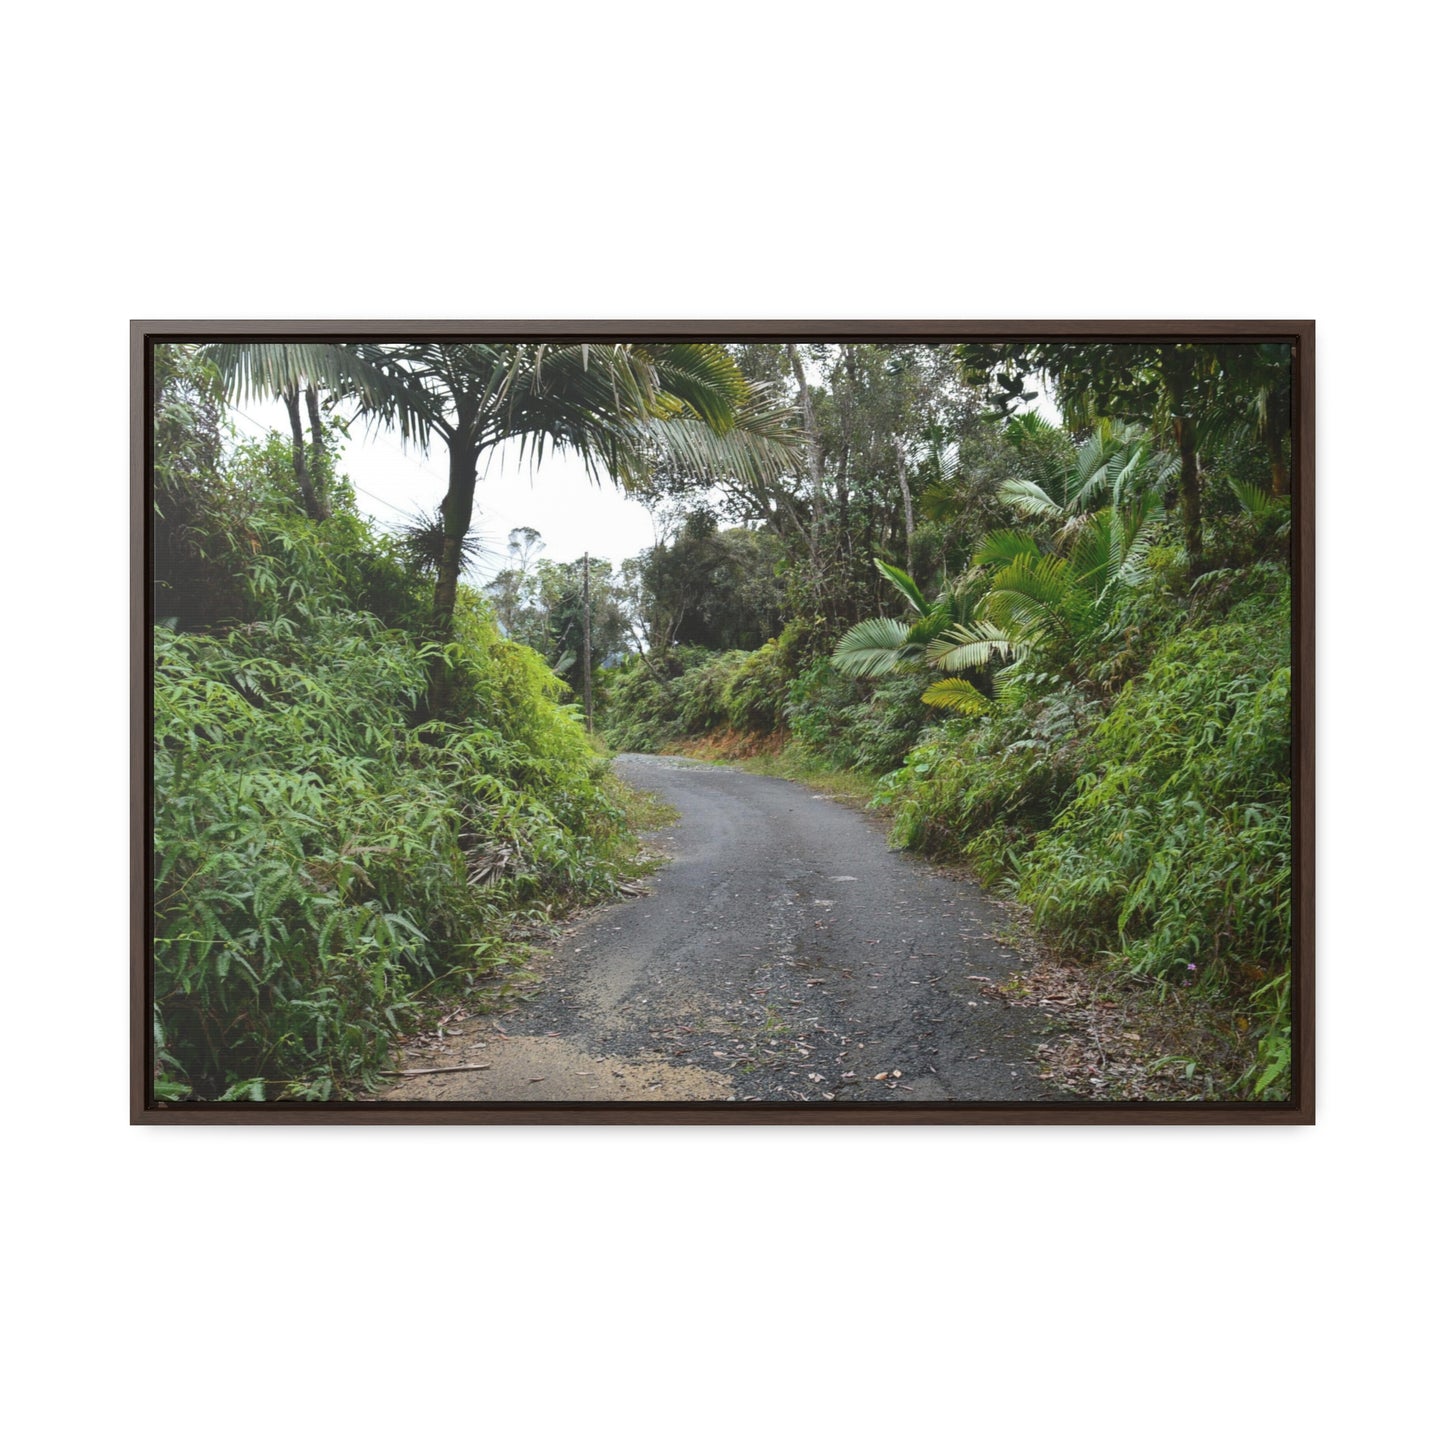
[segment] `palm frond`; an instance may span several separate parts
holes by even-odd
[[[681,404],[717,434],[731,430],[751,399],[749,384],[732,356],[716,343],[680,342],[646,342],[634,349],[653,366],[658,394]]]
[[[338,397],[354,398],[369,416],[396,426],[403,438],[425,449],[435,431],[446,429],[447,417],[441,397],[422,378],[411,374],[388,347],[369,343],[284,343],[238,341],[211,343],[200,349],[203,356],[217,366],[229,396],[236,402],[271,398],[311,385]]]
[[[1147,493],[1131,505],[1114,507],[1114,513],[1119,522],[1114,552],[1111,558],[1116,580],[1120,585],[1134,587],[1143,582],[1147,574],[1147,559],[1164,519],[1163,503],[1154,493]]]
[[[930,608],[929,612],[909,625],[904,650],[909,656],[920,655],[923,649],[944,630],[958,621],[951,607],[943,600]]]
[[[1278,509],[1280,500],[1274,497],[1264,489],[1236,478],[1229,478],[1229,487],[1245,511],[1257,521],[1265,520],[1270,514]]]
[[[904,570],[874,558],[874,564],[879,573],[893,585],[903,596],[913,611],[921,616],[929,614],[930,606],[915,582]]]
[[[1013,506],[1025,515],[1057,520],[1063,517],[1064,509],[1039,483],[1022,478],[1010,478],[1000,484],[998,493],[1000,500]]]
[[[512,438],[521,442],[525,459],[535,466],[551,451],[574,454],[595,482],[609,477],[624,484],[645,475],[648,468],[645,428],[656,408],[651,368],[621,343],[607,346],[563,344],[512,347],[508,371],[500,377],[495,366],[489,370],[480,351],[473,359],[466,380],[477,385],[473,404],[479,406],[475,435],[482,450]]]
[[[1088,505],[1089,500],[1107,483],[1109,464],[1118,448],[1112,429],[1107,422],[1101,422],[1088,436],[1078,450],[1069,474],[1067,488],[1069,510],[1076,510]]]
[[[1063,431],[1037,412],[1012,414],[1004,429],[1005,440],[1017,450],[1023,451],[1031,448],[1041,451],[1059,452],[1067,443],[1067,436]]]
[[[1113,504],[1117,506],[1132,499],[1137,492],[1147,485],[1151,459],[1149,447],[1143,437],[1136,437],[1111,460],[1108,472],[1109,490]]]
[[[954,673],[984,669],[994,660],[1006,660],[1027,650],[1033,641],[1021,633],[1012,633],[987,620],[968,625],[957,625],[948,629],[927,648],[925,656],[929,664],[945,672]]]
[[[648,418],[643,432],[656,468],[700,482],[735,480],[765,487],[802,466],[805,439],[796,425],[796,410],[765,387],[749,386],[747,402],[739,408],[730,427],[721,433],[687,410]]]
[[[1057,556],[1021,556],[994,575],[990,591],[985,601],[989,620],[1011,636],[1066,629],[1073,609],[1071,595],[1077,584],[1068,560]]]
[[[908,642],[908,629],[902,622],[888,618],[870,618],[855,624],[840,640],[832,655],[832,664],[839,672],[850,677],[876,677],[895,670],[904,659],[900,651]]]
[[[1117,524],[1114,509],[1105,509],[1086,518],[1076,530],[1071,540],[1068,562],[1072,582],[1096,598],[1102,595],[1116,574]]]
[[[972,559],[977,566],[988,567],[1008,565],[1020,557],[1039,557],[1041,553],[1037,542],[1028,534],[1009,529],[1003,529],[988,533]]]
[[[943,708],[965,715],[980,715],[988,710],[988,699],[964,678],[949,677],[930,683],[921,696],[921,701],[927,705]]]

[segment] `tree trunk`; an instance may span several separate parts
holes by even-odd
[[[293,468],[302,503],[307,515],[314,520],[320,520],[322,516],[308,473],[305,442],[301,419],[299,389],[290,386],[282,394],[291,424],[293,451]]]
[[[480,450],[459,438],[449,440],[449,476],[448,489],[442,504],[443,542],[434,594],[433,619],[438,638],[445,641],[450,639],[462,561],[463,545],[471,522]]]
[[[1288,471],[1284,464],[1281,448],[1277,444],[1271,453],[1271,491],[1273,496],[1282,498],[1290,495],[1291,489]]]
[[[582,641],[582,674],[585,718],[588,733],[592,731],[591,625],[590,588],[590,553],[584,553]]]
[[[442,506],[443,539],[433,602],[433,627],[435,640],[443,644],[450,643],[465,541],[471,522],[480,449],[461,437],[454,435],[448,438],[449,456],[449,484]],[[431,716],[437,716],[447,700],[447,668],[444,656],[440,655],[433,662],[429,706]]]
[[[842,356],[845,384],[837,388],[835,393],[839,412],[841,439],[835,486],[838,515],[838,540],[843,574],[842,585],[845,592],[852,587],[853,549],[850,479],[849,475],[852,447],[852,408],[857,372],[856,349],[849,345],[843,345]]]
[[[330,516],[330,508],[326,485],[327,469],[325,451],[325,436],[320,412],[318,391],[314,385],[308,385],[305,394],[311,436],[310,471],[318,518],[324,520]]]
[[[649,643],[638,633],[636,625],[629,620],[629,629],[638,645],[639,650],[638,655],[653,678],[661,685],[665,685],[665,680],[651,661],[648,652]]]
[[[808,462],[813,491],[813,514],[811,520],[810,547],[815,562],[818,555],[823,504],[823,454],[821,441],[817,432],[810,393],[797,347],[789,342],[787,349],[794,377],[799,393],[799,401],[803,416],[804,428],[808,438]]]
[[[1203,570],[1202,522],[1195,423],[1192,418],[1177,414],[1174,420],[1175,437],[1181,456],[1180,501],[1186,554],[1191,575],[1196,576]]]
[[[913,502],[907,478],[907,467],[904,443],[902,437],[895,437],[895,450],[899,485],[903,502],[906,549],[906,561],[905,570],[911,577],[913,572],[913,549],[914,519]]]
[[[1199,482],[1196,426],[1189,399],[1194,375],[1194,353],[1192,348],[1180,346],[1164,349],[1164,383],[1181,463],[1179,483],[1180,507],[1188,569],[1191,576],[1198,576],[1203,570],[1202,516]]]
[[[1268,409],[1266,421],[1265,438],[1270,462],[1272,494],[1277,497],[1289,496],[1292,489],[1290,476],[1284,454],[1284,436],[1289,425],[1288,412],[1276,397],[1271,397],[1266,404]]]

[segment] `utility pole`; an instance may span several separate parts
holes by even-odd
[[[584,710],[588,732],[592,733],[591,628],[590,587],[590,553],[584,553],[583,602],[583,638],[582,663]]]

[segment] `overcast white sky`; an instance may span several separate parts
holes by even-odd
[[[653,544],[656,535],[647,509],[607,481],[600,487],[588,480],[583,466],[572,456],[548,454],[533,472],[525,462],[519,466],[516,451],[508,447],[483,459],[472,525],[480,533],[486,550],[470,577],[482,583],[506,565],[507,536],[512,527],[531,526],[543,536],[545,556],[560,563],[576,560],[586,551],[617,564]],[[443,443],[422,456],[385,430],[368,431],[358,419],[343,453],[342,469],[356,488],[358,508],[387,530],[419,512],[435,510],[446,492],[447,455]],[[227,408],[242,437],[258,437],[273,429],[290,436],[289,420],[282,403],[250,401],[240,410]]]

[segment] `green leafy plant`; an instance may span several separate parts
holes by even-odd
[[[163,1098],[325,1097],[376,1082],[395,1037],[415,1019],[419,996],[444,980],[465,986],[506,956],[512,921],[602,894],[611,886],[622,835],[621,813],[602,764],[542,658],[499,637],[484,607],[464,591],[452,640],[445,648],[389,626],[357,603],[379,597],[401,614],[426,600],[418,578],[344,506],[325,519],[306,518],[278,480],[269,445],[241,449],[222,485],[246,499],[246,528],[238,536],[217,519],[204,549],[208,569],[234,576],[239,615],[232,625],[187,633],[159,626],[153,638],[156,1093]],[[426,720],[421,705],[436,666],[448,672],[461,721]]]

